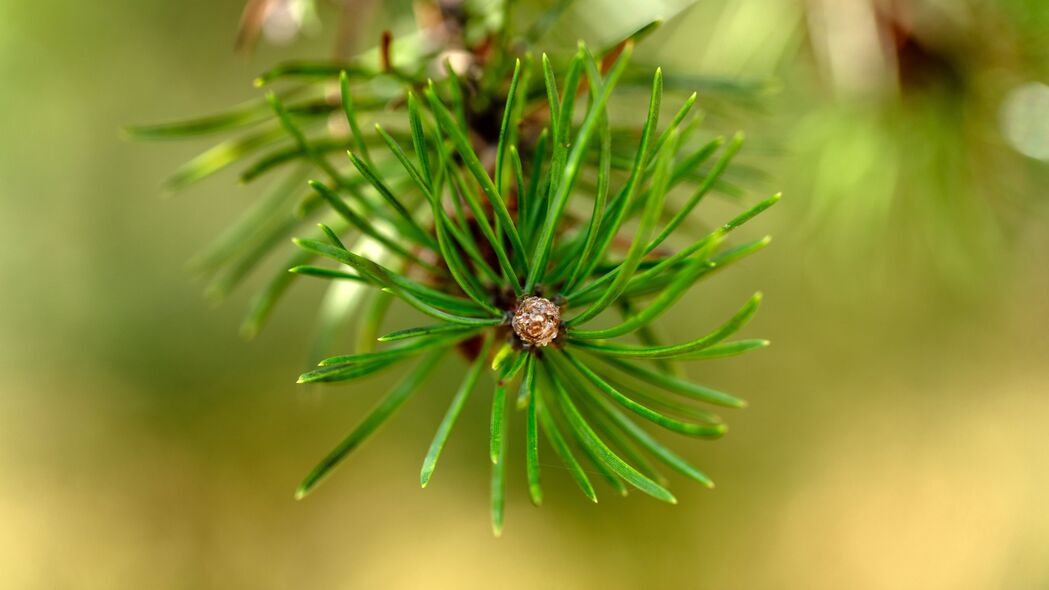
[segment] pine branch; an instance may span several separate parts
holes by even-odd
[[[674,87],[658,68],[642,80],[631,60],[634,45],[651,26],[595,56],[582,42],[566,63],[541,53],[534,43],[548,25],[549,13],[522,35],[497,30],[486,68],[458,71],[429,54],[391,68],[373,68],[360,62],[299,62],[280,65],[257,78],[259,87],[290,81],[289,89],[206,118],[130,130],[132,135],[146,140],[239,132],[200,155],[176,173],[169,184],[178,189],[236,163],[250,161],[242,176],[246,182],[297,164],[290,178],[199,259],[200,267],[219,276],[219,292],[228,293],[263,256],[322,217],[319,232],[293,240],[298,249],[257,297],[244,330],[254,335],[297,275],[346,284],[375,293],[359,327],[365,343],[357,353],[332,356],[298,378],[301,383],[346,383],[420,360],[376,407],[304,480],[296,495],[305,496],[421,387],[447,350],[458,350],[468,364],[424,459],[419,482],[426,487],[462,412],[486,372],[492,384],[490,439],[492,527],[497,536],[503,528],[507,467],[522,453],[532,503],[542,504],[539,431],[587,498],[596,502],[597,495],[576,455],[581,452],[603,479],[624,495],[627,484],[663,501],[676,503],[655,461],[709,488],[714,481],[650,434],[652,427],[700,438],[720,438],[726,425],[701,403],[739,409],[743,400],[684,379],[674,372],[674,362],[706,360],[741,354],[768,346],[765,339],[726,340],[745,327],[758,308],[760,293],[710,333],[681,343],[663,344],[654,336],[653,323],[703,279],[766,246],[767,239],[731,245],[731,233],[777,202],[779,195],[763,200],[678,250],[672,244],[686,222],[696,216],[707,195],[730,187],[722,178],[742,147],[741,133],[729,142],[691,140],[701,120],[692,92],[664,125],[660,125],[665,88]],[[618,88],[643,84],[648,88],[648,109],[623,127],[607,108]],[[420,313],[420,325],[381,335],[394,298]],[[406,110],[400,121],[369,127],[377,108]],[[584,328],[611,308],[622,310],[623,320],[604,329]],[[508,421],[524,420],[524,445],[507,440]],[[667,196],[681,186],[691,194],[682,204]],[[333,116],[345,121],[341,133],[329,122]],[[429,79],[425,72],[444,71],[443,79]],[[637,344],[615,340],[637,333]]]

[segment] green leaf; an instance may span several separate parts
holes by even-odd
[[[729,394],[719,391],[657,371],[652,370],[640,365],[609,356],[594,355],[600,360],[639,380],[675,393],[717,405],[734,408],[742,408],[747,406],[745,401]]]
[[[428,147],[417,100],[413,92],[408,92],[408,101],[409,123],[413,147],[417,157],[423,178],[428,186],[433,186],[433,176],[430,164]]]
[[[657,69],[653,82],[648,112],[642,131],[633,169],[627,183],[606,210],[611,213],[605,215],[598,235],[597,246],[591,259],[582,275],[587,277],[599,260],[603,260],[624,218],[628,206],[642,182],[642,172],[648,159],[649,147],[658,122],[659,110],[662,98],[662,71]],[[610,74],[609,80],[603,87],[607,89],[613,81]],[[630,53],[625,50],[624,55]],[[621,55],[620,60],[625,56]]]
[[[521,295],[521,288],[514,269],[501,240],[497,237],[477,196],[469,189],[458,175],[454,165],[450,164],[450,159],[447,154],[442,154],[442,160],[459,194],[473,212],[477,227],[485,237],[491,246],[496,256],[497,262],[507,281],[513,288],[516,295]],[[443,150],[439,144],[438,149]],[[433,201],[439,201],[434,197]]]
[[[594,452],[591,448],[587,446],[583,435],[578,432],[574,429],[570,429],[571,433],[595,472],[611,487],[622,497],[629,496],[629,490],[625,480],[619,476],[609,468],[599,455]]]
[[[550,142],[550,129],[544,126],[535,142],[535,147],[532,152],[532,171],[529,176],[528,187],[522,197],[518,195],[517,217],[521,219],[527,219],[528,223],[520,222],[521,230],[526,241],[530,241],[534,233],[535,220],[538,215],[533,215],[532,210],[536,208],[536,203],[539,198],[544,168],[542,164],[547,158],[547,148]],[[531,243],[525,245],[531,247]]]
[[[527,225],[527,210],[528,206],[526,193],[527,188],[523,170],[523,164],[516,146],[510,145],[508,150],[510,155],[511,165],[514,177],[517,200],[517,211],[518,223],[523,232]],[[522,237],[526,242],[527,248],[527,237],[523,235]]]
[[[513,119],[515,112],[519,80],[521,71],[521,60],[516,58],[514,70],[507,95],[496,151],[495,178],[495,187],[498,194],[504,194],[503,189],[504,163],[507,150],[516,146],[511,142],[511,125],[517,123]],[[523,252],[523,245],[521,251]]]
[[[561,352],[576,370],[601,391],[613,398],[617,403],[652,422],[666,429],[691,436],[702,437],[721,437],[725,431],[724,425],[718,424],[697,424],[684,422],[661,414],[625,396],[604,380],[573,355],[566,350]],[[579,382],[565,372],[564,376],[578,386]],[[577,387],[585,391],[586,387]]]
[[[500,384],[495,387],[493,394],[490,427],[490,458],[493,464],[499,462],[501,457],[502,458],[506,400],[507,394],[505,386]]]
[[[332,245],[343,249],[347,249],[336,232],[328,226],[322,223],[321,222],[318,226],[329,240]]]
[[[347,72],[344,70],[340,72],[340,90],[341,104],[350,129],[352,138],[357,149],[363,157],[365,162],[371,163],[370,154],[356,115],[356,110],[349,85],[349,77]]]
[[[724,137],[717,137],[698,148],[677,163],[671,176],[671,186],[675,186],[680,182],[685,179],[699,167],[704,162],[712,156],[724,143]]]
[[[538,449],[537,416],[537,402],[534,396],[530,396],[527,406],[526,433],[526,469],[531,499],[534,505],[538,506],[542,504],[542,492],[540,480],[540,473]]]
[[[324,366],[304,373],[299,376],[297,383],[303,384],[314,383],[327,383],[340,382],[358,379],[372,374],[406,360],[407,355],[349,365],[342,365]]]
[[[325,157],[312,146],[301,129],[295,124],[285,106],[274,92],[268,92],[267,99],[286,133],[292,137],[303,153],[321,169],[335,185],[350,188],[342,176]]]
[[[602,372],[601,377],[612,384],[620,391],[628,394],[633,398],[653,407],[658,408],[678,416],[711,424],[720,424],[725,421],[718,415],[704,408],[698,407],[690,403],[671,396],[666,392],[649,390],[646,384],[629,383],[618,374],[607,372]]]
[[[466,305],[465,310],[474,309],[474,303],[468,300],[456,298],[418,284],[391,271],[371,261],[345,250],[312,240],[295,239],[294,242],[303,249],[332,259],[355,268],[361,275],[389,289],[408,304],[427,315],[453,323],[476,326],[495,326],[503,323],[502,318],[483,318],[462,316],[446,312],[436,306],[445,307]]]
[[[537,225],[540,219],[540,208],[545,199],[546,191],[541,188],[546,180],[544,163],[550,136],[549,129],[544,127],[537,138],[532,160],[532,170],[524,200],[519,203],[519,219],[524,219],[527,223],[522,222],[522,232],[528,248],[534,248],[537,235]]]
[[[667,487],[669,482],[665,475],[644,454],[632,440],[622,434],[618,428],[603,413],[588,412],[588,417],[596,432],[608,443],[609,447],[635,467],[639,472],[662,486]],[[594,405],[589,398],[584,397],[579,400],[584,403],[588,409]]]
[[[283,270],[308,264],[313,259],[314,254],[310,252],[294,252],[280,267],[280,271],[253,297],[249,304],[247,313],[240,327],[241,336],[249,340],[256,335],[265,323],[276,304],[287,290],[297,275]]]
[[[414,342],[389,348],[385,350],[330,357],[321,361],[318,366],[330,366],[354,364],[397,358],[413,355],[426,349],[438,346],[446,346],[464,339],[469,335],[467,329],[460,332],[444,333],[427,338],[422,338]]]
[[[714,238],[718,233],[725,234],[724,230],[721,229],[669,258],[665,259],[643,272],[633,279],[625,294],[631,297],[646,293],[645,284],[655,281],[662,274],[668,274],[676,270],[674,266],[675,259],[682,260],[689,255],[703,249],[707,241]],[[735,262],[761,250],[770,243],[771,238],[769,236],[748,242],[721,252],[710,259],[713,266],[701,273],[700,277],[704,277],[708,274],[726,268]]]
[[[458,227],[448,216],[438,202],[436,216],[440,223],[441,229],[449,232],[473,264],[473,268],[494,284],[501,284],[500,277],[491,267],[480,251],[477,244],[469,232]],[[458,252],[452,244],[448,242],[447,246],[450,252],[458,257]],[[473,278],[479,280],[479,276]]]
[[[259,75],[254,81],[255,87],[261,87],[280,79],[289,78],[300,78],[313,79],[334,78],[345,73],[349,78],[369,80],[377,75],[376,71],[344,62],[320,61],[291,61],[282,63]]]
[[[379,136],[386,144],[388,148],[422,192],[428,196],[428,198],[432,197],[431,187],[420,171],[410,160],[398,143],[396,139],[392,136],[383,128],[381,124],[376,123],[374,128]]]
[[[525,110],[529,105],[529,93],[532,86],[533,68],[535,60],[534,54],[530,49],[524,53],[522,64],[521,74],[518,86],[521,90],[521,96],[515,99],[513,112],[511,114],[511,124],[508,131],[508,145],[516,147],[519,143],[519,138],[521,127],[524,117]]]
[[[506,441],[500,434],[497,452],[493,459],[491,486],[491,519],[493,534],[497,537],[501,536],[504,523],[505,505],[505,469]],[[493,445],[497,443],[493,440]]]
[[[465,101],[462,88],[462,82],[452,66],[450,59],[446,58],[444,64],[449,84],[452,105],[459,123],[462,129],[468,129],[468,125],[466,115]]]
[[[377,291],[370,294],[370,300],[362,318],[359,323],[356,345],[356,350],[361,353],[374,351],[376,343],[379,339],[378,335],[387,312],[394,299],[393,295],[384,291]]]
[[[545,87],[547,94],[551,125],[551,134],[555,142],[561,137],[558,125],[560,118],[560,99],[553,67],[547,54],[543,53],[541,58]]]
[[[538,239],[534,235],[550,215],[552,211],[547,203],[552,203],[564,177],[569,151],[576,90],[579,84],[585,52],[581,43],[579,48],[569,64],[561,101],[557,109],[557,119],[551,119],[551,128],[555,130],[552,136],[552,154],[550,164],[548,168],[545,188],[542,203],[535,203],[535,210],[529,212],[529,218],[534,218],[535,222],[528,228],[530,240],[534,249]],[[534,286],[527,291],[534,292]],[[543,280],[539,276],[536,281]]]
[[[369,282],[361,276],[350,273],[344,271],[308,265],[301,265],[290,268],[289,272],[302,275],[328,279],[357,281],[358,282]]]
[[[621,296],[638,267],[645,253],[646,246],[662,211],[669,182],[669,175],[673,154],[677,146],[676,136],[672,135],[662,154],[658,158],[652,189],[648,194],[643,216],[632,243],[611,284],[593,304],[580,314],[566,321],[565,325],[570,328],[594,318]]]
[[[629,493],[626,483],[608,467],[602,459],[588,447],[582,434],[569,424],[568,431],[577,444],[579,449],[586,457],[593,469],[600,477],[622,497],[626,497]],[[549,370],[549,365],[545,365],[542,374],[548,385],[548,391],[555,391],[555,386],[551,380],[560,378],[553,371]],[[553,420],[555,424],[563,421],[567,422],[567,419],[558,420],[558,402],[544,406],[552,416],[556,416]],[[563,384],[558,386],[563,388]]]
[[[527,354],[527,362],[524,368],[525,372],[520,385],[516,403],[516,409],[521,410],[526,408],[530,400],[534,395],[536,384],[535,375],[537,360],[535,354]]]
[[[582,270],[588,266],[592,250],[597,240],[608,194],[611,171],[611,134],[607,114],[602,118],[601,125],[597,185],[592,213],[583,234],[583,240],[571,271],[563,287],[564,292],[570,292],[582,277]]]
[[[352,319],[357,319],[358,331],[358,343],[361,335],[372,326],[377,331],[381,318],[370,317],[377,312],[385,314],[385,306],[375,304],[376,295],[384,293],[371,288],[371,284],[348,284],[342,281],[333,281],[328,284],[316,315],[315,324],[307,358],[315,362],[332,355],[337,342],[346,334],[348,326]],[[374,351],[375,347],[366,345],[362,347],[358,344],[356,348],[357,353]],[[369,247],[370,240],[363,238],[357,241],[363,247]],[[377,334],[373,334],[369,344],[374,345]]]
[[[536,411],[540,424],[550,444],[586,497],[596,503],[597,499],[595,492],[585,472],[573,455],[569,446],[560,431],[556,423],[548,412],[538,389],[532,398],[537,406]]]
[[[295,494],[297,499],[303,498],[314,488],[351,452],[365,440],[394,413],[423,382],[444,354],[445,350],[439,350],[431,353],[419,362],[406,376],[336,448],[332,451],[311,471],[300,485]]]
[[[607,112],[601,118],[600,144],[596,185],[593,209],[584,231],[576,234],[571,241],[555,249],[555,257],[558,261],[545,280],[548,284],[562,283],[562,291],[567,292],[573,284],[581,278],[581,272],[586,263],[597,236],[597,231],[600,227],[606,201],[611,169],[611,131],[609,126]],[[591,101],[596,100],[600,94],[602,81],[598,65],[588,50],[584,52],[588,75]]]
[[[554,136],[557,141],[554,146],[560,145],[567,149],[571,137],[572,123],[574,116],[574,110],[575,100],[582,75],[585,58],[588,54],[584,45],[580,43],[579,48],[574,58],[569,64],[561,96],[561,102],[559,106],[557,127],[559,135]]]
[[[691,260],[682,271],[678,271],[677,276],[672,283],[657,296],[649,305],[639,312],[635,313],[619,325],[605,329],[593,330],[569,330],[570,335],[574,338],[583,339],[600,339],[616,337],[638,329],[648,324],[668,309],[696,282],[701,272],[713,266],[707,259],[705,254]],[[719,240],[715,239],[708,244],[708,251],[717,247]]]
[[[492,404],[490,440],[490,457],[493,464],[491,487],[491,516],[493,533],[497,537],[501,535],[504,520],[505,498],[506,449],[507,445],[505,427],[505,409],[507,394],[505,386],[498,383],[494,390]]]
[[[468,297],[490,313],[497,316],[501,315],[502,311],[491,303],[487,294],[467,265],[448,236],[449,230],[454,231],[453,225],[447,220],[441,204],[435,200],[431,203],[435,220],[434,226],[438,241],[438,246],[444,260],[454,280]],[[480,268],[487,268],[487,264],[483,264]],[[476,253],[479,258],[480,253]]]
[[[721,231],[727,233],[739,227],[774,205],[782,198],[782,193],[777,193],[751,207],[725,224],[720,229]]]
[[[378,342],[387,342],[415,338],[437,334],[473,332],[477,329],[470,326],[466,326],[453,324],[440,324],[438,325],[412,328],[395,331],[382,336],[378,338]]]
[[[742,145],[744,137],[742,133],[738,133],[717,162],[706,176],[704,181],[687,201],[648,246],[647,251],[652,251],[660,244],[678,227],[715,183],[731,161]]]
[[[264,99],[255,99],[236,106],[224,112],[192,119],[163,124],[130,126],[124,130],[130,138],[137,140],[179,139],[187,137],[222,132],[247,127],[265,120],[271,116],[272,112]],[[282,98],[286,100],[303,93],[309,86],[299,86],[282,93]]]
[[[661,346],[665,344],[665,339],[661,337],[657,331],[656,326],[650,323],[642,326],[637,329],[637,339],[639,343],[645,346]],[[658,359],[653,362],[659,369],[680,377],[682,373],[680,366],[670,359]],[[617,305],[622,315],[624,321],[628,320],[637,312],[629,299],[621,298]]]
[[[734,356],[769,346],[770,341],[762,339],[747,339],[737,341],[722,343],[682,356],[682,360],[695,360],[721,358]]]
[[[502,345],[493,357],[491,364],[491,369],[501,374],[505,367],[507,359],[511,358],[514,352],[514,346],[508,342]]]
[[[259,157],[239,173],[239,180],[241,184],[250,184],[268,172],[278,169],[284,164],[304,161],[312,166],[313,162],[308,159],[309,154],[305,152],[296,144],[275,149]],[[352,143],[340,138],[335,139],[320,137],[310,142],[311,147],[316,153],[325,154],[344,151],[353,147]],[[347,179],[347,183],[351,185],[356,184],[353,179]]]
[[[353,226],[358,228],[362,233],[378,242],[391,251],[434,273],[441,274],[442,271],[430,263],[423,260],[417,255],[407,250],[388,236],[378,230],[366,219],[355,211],[333,190],[323,183],[312,180],[307,183],[340,215]]]
[[[499,280],[479,252],[472,238],[465,232],[451,223],[441,204],[439,187],[432,187],[412,163],[397,143],[380,125],[376,125],[376,130],[399,162],[432,205],[435,223],[435,231],[440,234],[443,225],[461,245],[465,251],[477,264],[479,269],[494,280]],[[463,286],[464,281],[470,280],[457,268],[449,270],[454,274],[459,271],[456,280],[468,295],[483,307],[491,309],[486,297],[481,296],[479,287],[471,290],[469,286]],[[437,247],[446,259],[455,251],[448,242],[441,246],[442,236],[438,235]],[[509,269],[510,263],[500,244],[495,248],[498,260],[503,267]],[[442,147],[438,145],[438,151],[443,170],[447,170],[445,157]],[[482,231],[487,236],[491,234],[490,227],[488,232]],[[427,240],[432,243],[432,239],[426,236]]]
[[[441,422],[424,460],[420,474],[420,483],[423,488],[427,487],[444,446],[477,382],[488,356],[493,338],[489,336],[484,341],[480,353],[471,366],[463,380]]]
[[[220,143],[198,155],[180,167],[163,183],[165,188],[174,191],[179,191],[194,183],[220,171],[258,149],[275,142],[285,137],[285,133],[279,128],[272,128]]]
[[[466,167],[478,182],[492,206],[494,212],[509,237],[514,252],[524,253],[524,249],[519,233],[506,207],[504,200],[473,149],[468,138],[458,126],[451,114],[437,96],[432,83],[426,92],[432,110],[440,126],[451,141],[462,158]],[[516,277],[511,276],[512,282],[516,283]]]
[[[435,250],[437,245],[433,240],[418,223],[404,205],[382,181],[376,171],[365,161],[352,152],[348,152],[348,156],[355,167],[360,173],[376,190],[404,222],[403,227],[407,228],[407,233],[415,242]]]
[[[505,384],[513,380],[516,376],[527,363],[527,359],[533,355],[525,349],[514,356],[513,362],[509,364],[505,364],[499,376],[499,384]]]
[[[671,191],[683,181],[706,181],[706,176],[695,171],[725,143],[723,137],[717,137],[696,149],[684,157],[677,161],[671,174],[669,186]],[[679,145],[685,145],[687,134],[697,126],[697,121],[693,121],[679,133]],[[630,217],[636,213],[644,203],[645,198],[639,198],[632,203],[626,216]],[[723,181],[715,180],[712,185],[724,192],[728,187]],[[677,213],[678,209],[671,209],[667,211],[671,216]],[[651,159],[648,170],[655,166],[655,160]],[[616,157],[613,155],[613,168],[616,163]]]
[[[708,247],[711,241],[719,239],[778,202],[781,195],[775,194],[753,206],[713,232],[701,238],[687,247],[662,260],[640,273],[631,280],[626,292],[626,296],[635,296],[657,277],[694,254]],[[759,250],[769,243],[770,238],[766,237],[733,248],[710,259],[715,265],[712,270],[724,268],[732,262]],[[594,293],[603,293],[607,286],[618,274],[618,270],[614,270],[565,296],[571,305],[580,305],[587,302]]]
[[[606,355],[614,356],[655,359],[680,357],[686,354],[706,348],[723,340],[743,327],[750,319],[757,310],[761,300],[761,293],[756,293],[751,299],[724,324],[712,332],[700,338],[681,344],[658,347],[640,347],[582,340],[577,340],[569,337],[569,342],[576,346]]]
[[[682,123],[694,105],[697,99],[697,93],[693,92],[675,114],[666,128],[660,134],[651,148],[650,153],[654,154],[659,152],[662,147],[669,137],[671,131],[678,128]],[[646,164],[651,165],[654,161],[653,159]]]
[[[550,212],[546,218],[540,236],[533,253],[532,260],[525,291],[530,293],[543,278],[552,248],[554,237],[589,145],[598,123],[604,112],[609,98],[632,53],[629,45],[616,61],[611,70],[599,96],[589,110],[577,134],[565,164],[563,173],[550,206]]]
[[[605,445],[585,420],[571,400],[559,381],[553,378],[554,388],[559,402],[571,426],[580,436],[585,446],[593,453],[610,469],[629,483],[644,492],[660,500],[673,504],[677,503],[676,498],[666,489],[642,474],[626,463]]]
[[[590,397],[620,429],[648,451],[672,468],[680,473],[709,488],[714,488],[714,483],[708,476],[660,443],[632,420],[617,409],[607,400],[603,399],[599,396],[594,395]]]

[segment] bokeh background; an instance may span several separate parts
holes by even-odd
[[[647,43],[642,56],[673,71],[772,81],[776,90],[739,116],[760,176],[746,186],[751,199],[782,189],[785,201],[748,230],[776,237],[768,250],[695,291],[663,323],[675,341],[711,326],[756,288],[767,302],[747,333],[774,341],[766,352],[689,367],[691,376],[749,399],[750,408],[730,415],[731,434],[719,443],[675,442],[719,483],[711,492],[675,479],[678,507],[599,489],[600,504],[589,505],[554,461],[543,461],[547,504],[536,510],[526,501],[522,446],[513,447],[506,533],[493,540],[487,521],[486,405],[475,396],[430,488],[419,490],[416,471],[461,369],[451,365],[314,495],[297,503],[291,493],[305,471],[359,419],[388,383],[383,377],[359,386],[305,389],[292,383],[303,367],[321,286],[302,280],[258,339],[244,344],[236,330],[254,278],[217,309],[207,303],[184,263],[258,194],[227,174],[170,199],[160,199],[159,181],[204,144],[134,144],[119,136],[123,126],[215,111],[255,95],[251,78],[281,57],[328,55],[332,40],[327,24],[286,48],[262,43],[250,59],[232,52],[240,0],[53,2],[3,0],[0,13],[0,582],[3,588],[970,588],[1049,588],[1049,235],[1047,231],[1049,130],[1049,6],[1041,0],[850,0],[709,0],[683,10],[675,2],[578,2],[550,42],[615,38],[658,14],[678,15]]]

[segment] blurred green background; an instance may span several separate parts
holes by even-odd
[[[1049,588],[1049,242],[1045,162],[1049,152],[1049,8],[1042,0],[871,2],[760,0],[701,2],[672,20],[643,48],[643,56],[673,71],[777,79],[780,91],[740,117],[751,141],[747,150],[767,176],[749,186],[752,198],[783,189],[785,201],[748,230],[776,237],[767,251],[694,291],[664,322],[673,341],[710,327],[755,289],[764,290],[767,302],[747,333],[774,341],[767,352],[689,367],[691,376],[749,399],[751,408],[729,415],[730,435],[717,443],[674,442],[719,483],[713,491],[675,481],[678,507],[599,489],[600,504],[589,505],[560,468],[544,460],[547,504],[537,510],[526,501],[522,437],[512,437],[507,528],[502,539],[491,538],[487,510],[486,407],[471,404],[429,489],[419,490],[416,471],[462,368],[450,367],[314,495],[295,503],[291,493],[305,471],[360,418],[388,382],[307,390],[292,383],[304,364],[321,285],[302,280],[258,339],[246,345],[236,331],[252,282],[215,310],[203,299],[184,262],[258,194],[227,174],[171,199],[160,200],[159,180],[205,144],[133,145],[119,136],[121,126],[215,111],[254,95],[250,79],[278,58],[329,54],[329,27],[287,49],[263,45],[250,60],[231,51],[242,3],[236,0],[41,2],[3,0],[0,14],[0,588],[945,588]],[[619,36],[659,12],[675,13],[674,2],[624,4],[592,0],[571,10],[555,41]],[[733,206],[722,203],[706,210],[719,219]]]

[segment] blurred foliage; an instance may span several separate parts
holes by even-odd
[[[1037,2],[903,0],[821,1],[752,0],[728,6],[699,7],[677,26],[691,32],[688,40],[670,37],[665,46],[671,56],[700,37],[733,59],[719,60],[723,73],[738,75],[773,74],[782,81],[778,109],[786,118],[772,123],[781,130],[775,151],[790,154],[784,171],[791,191],[807,203],[805,231],[819,238],[820,251],[845,268],[861,263],[881,268],[903,264],[919,275],[934,277],[965,289],[978,285],[1045,208],[1046,165],[1024,156],[1023,146],[1011,145],[1003,133],[1011,115],[1005,108],[1011,94],[1029,82],[1046,79],[1044,27],[1049,7]],[[1033,142],[1049,133],[1027,106],[1028,121],[1018,125],[1035,128]],[[696,35],[693,23],[710,33]],[[739,35],[717,34],[738,29]]]

